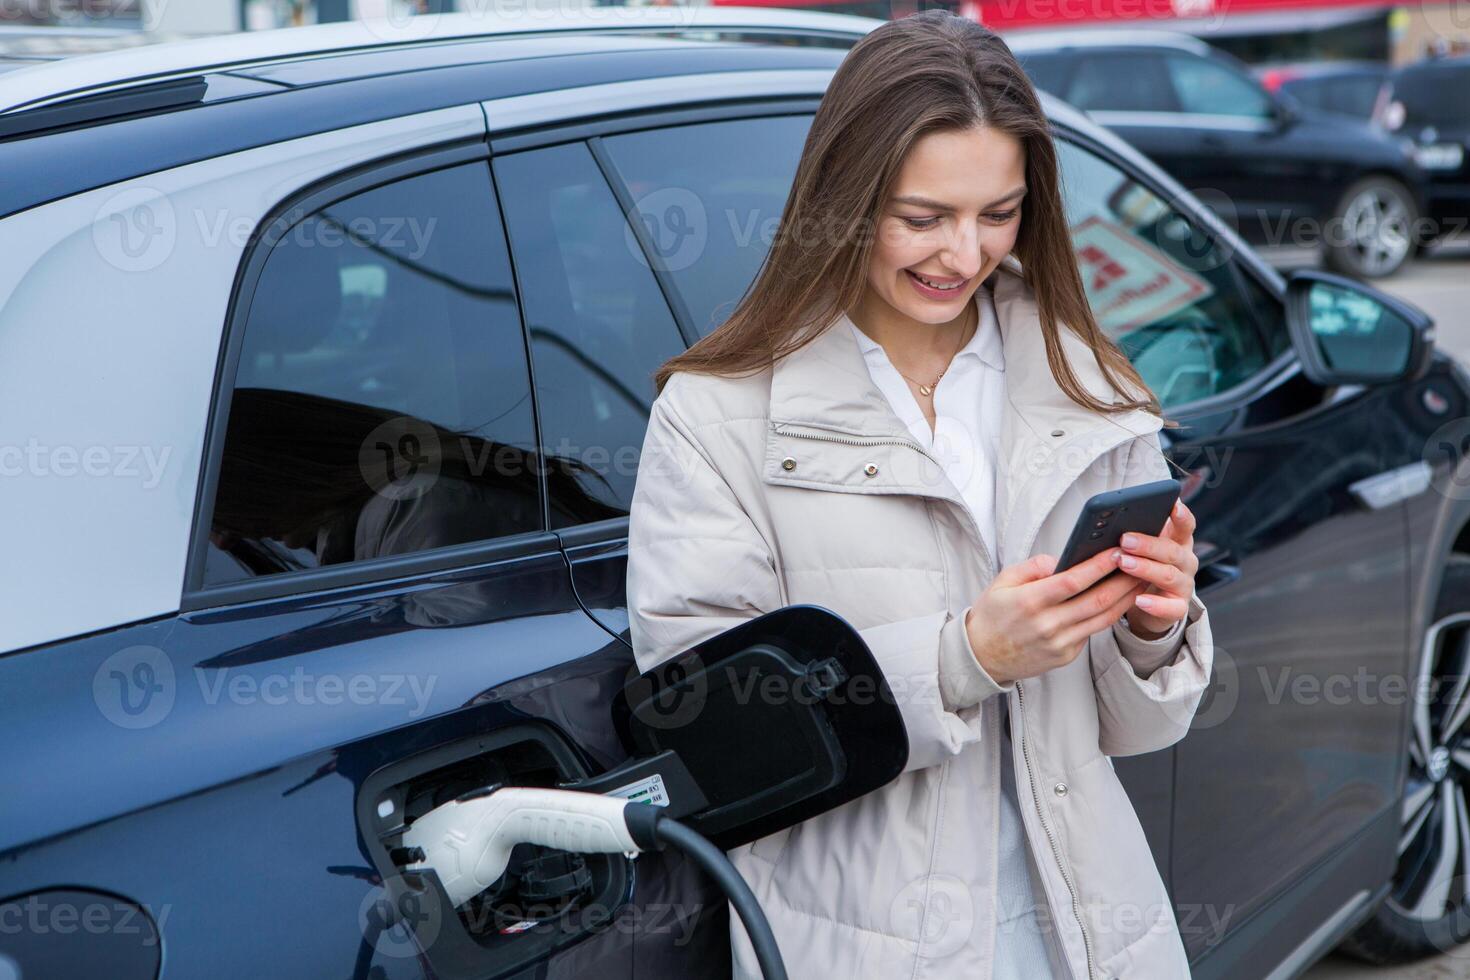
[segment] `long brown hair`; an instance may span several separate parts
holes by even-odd
[[[1027,197],[1014,253],[1036,298],[1049,365],[1061,388],[1075,402],[1100,414],[1143,409],[1162,417],[1161,405],[1125,355],[1099,327],[1086,298],[1061,200],[1056,153],[1048,122],[1031,83],[1004,42],[990,29],[942,9],[931,9],[882,24],[857,43],[840,63],[813,119],[774,241],[758,274],[727,320],[684,352],[666,361],[654,375],[658,392],[675,371],[731,376],[758,372],[806,344],[862,298],[877,222],[909,149],[925,134],[984,125],[1011,135],[1025,148]],[[1109,404],[1092,395],[1070,370],[1057,332],[1063,323],[1089,345],[1105,379],[1125,401]]]

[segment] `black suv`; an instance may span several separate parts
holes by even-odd
[[[1288,96],[1269,93],[1241,62],[1195,38],[1165,31],[1104,30],[1016,33],[1006,39],[1038,87],[1058,95],[1128,140],[1200,197],[1254,244],[1318,247],[1328,268],[1364,279],[1391,275],[1411,256],[1424,205],[1423,176],[1408,150],[1370,125],[1304,107]]]

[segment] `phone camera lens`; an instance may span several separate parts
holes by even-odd
[[[1105,519],[1113,515],[1114,511],[1110,509],[1106,510],[1098,511],[1098,516]]]
[[[1094,527],[1099,528],[1105,527],[1108,522],[1106,519],[1100,519],[1094,522]]]
[[[1103,531],[1094,531],[1089,534],[1089,539],[1094,539],[1102,537]]]

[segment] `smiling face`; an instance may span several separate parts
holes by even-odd
[[[1019,231],[1025,183],[1025,153],[1023,145],[1009,134],[984,126],[960,130],[932,132],[918,139],[905,158],[892,193],[880,214],[859,316],[891,326],[937,325],[963,321],[976,290],[1013,247]],[[954,286],[948,291],[925,284],[918,276],[938,286]]]

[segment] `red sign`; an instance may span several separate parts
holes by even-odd
[[[1118,22],[1204,18],[1223,20],[1234,14],[1280,12],[1284,14],[1296,9],[1330,7],[1390,7],[1384,0],[966,0],[977,8],[979,22],[998,30],[1020,27],[1064,27],[1069,24],[1093,22]],[[961,8],[966,16],[970,16],[966,8]]]

